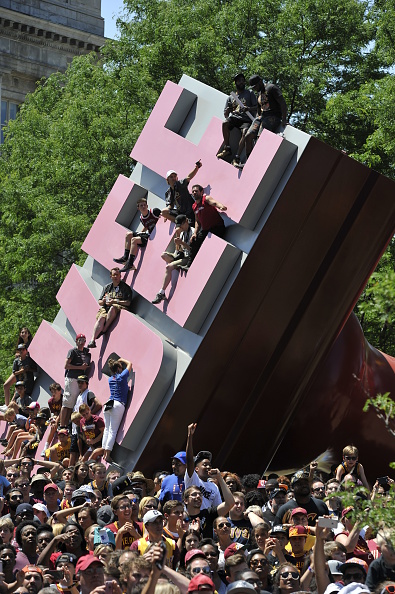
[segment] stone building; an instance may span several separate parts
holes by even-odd
[[[22,103],[27,93],[34,91],[38,80],[58,71],[65,71],[69,63],[75,56],[99,50],[104,42],[104,20],[101,16],[101,0],[0,0],[0,87],[1,109],[1,128],[8,120],[16,117],[18,105]],[[1,131],[1,143],[4,135]]]

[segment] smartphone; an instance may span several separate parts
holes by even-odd
[[[377,478],[378,483],[383,486],[388,484],[388,477],[386,476],[382,477]]]
[[[62,580],[64,576],[63,571],[59,570],[48,570],[47,573],[49,575],[56,581],[58,581]]]
[[[105,583],[105,594],[112,594],[113,590],[113,584],[111,580],[107,580]]]
[[[338,521],[337,519],[331,518],[319,517],[318,520],[318,526],[326,528],[335,529],[338,525]]]
[[[4,561],[0,560],[0,573],[4,572],[3,571],[3,562]]]

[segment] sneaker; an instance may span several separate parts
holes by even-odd
[[[232,155],[232,151],[231,151],[230,147],[224,147],[221,151],[217,153],[216,157],[219,159],[223,159]]]
[[[114,262],[123,264],[123,263],[127,262],[127,258],[123,257],[119,257],[121,258],[113,258],[113,260]]]
[[[120,269],[120,272],[125,272],[131,270],[136,270],[136,267],[131,263],[129,262],[128,261],[122,269]]]
[[[238,167],[240,164],[240,158],[236,156],[233,160],[232,163],[233,166]]]
[[[88,343],[87,348],[96,348],[96,344],[95,340],[92,340]]]
[[[166,299],[166,297],[165,293],[158,293],[155,298],[152,302],[153,304],[157,304],[161,302],[161,301]]]

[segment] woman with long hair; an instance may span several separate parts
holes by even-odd
[[[84,462],[79,462],[75,465],[73,474],[70,480],[75,483],[79,486],[87,484],[90,482],[89,473],[89,466]]]

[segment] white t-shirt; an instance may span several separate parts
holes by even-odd
[[[222,501],[219,490],[216,484],[212,482],[208,481],[202,481],[197,474],[195,470],[190,478],[186,470],[184,479],[185,485],[185,489],[194,486],[198,487],[202,494],[203,500],[201,510],[206,509],[215,508],[222,503]]]

